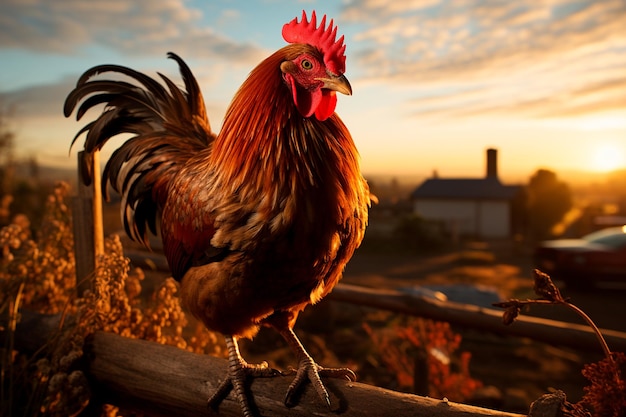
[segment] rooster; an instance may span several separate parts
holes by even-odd
[[[332,369],[319,366],[303,347],[293,330],[298,314],[307,306],[324,298],[338,282],[345,266],[364,237],[372,197],[360,171],[358,154],[348,129],[335,112],[337,93],[351,95],[352,89],[345,75],[345,37],[337,38],[337,27],[323,16],[318,27],[315,11],[309,20],[304,10],[300,21],[296,18],[283,26],[282,34],[287,44],[254,68],[231,101],[219,133],[212,132],[198,84],[185,62],[172,52],[167,55],[178,63],[185,89],[159,73],[162,82],[129,68],[115,65],[99,65],[83,73],[65,101],[64,114],[68,118],[77,106],[77,121],[92,107],[105,104],[102,114],[78,131],[71,145],[86,132],[81,168],[90,182],[92,155],[112,137],[124,133],[134,134],[112,154],[103,172],[103,192],[108,184],[122,196],[121,212],[127,235],[148,245],[148,233],[160,230],[165,255],[173,277],[180,282],[181,303],[209,329],[225,334],[229,365],[227,376],[207,403],[214,410],[233,389],[245,416],[253,415],[252,399],[245,385],[246,378],[278,375],[267,364],[249,365],[239,353],[238,338],[252,338],[262,325],[276,329],[294,351],[299,365],[284,401],[290,407],[300,386],[310,380],[323,402],[330,406],[330,397],[320,377],[325,376],[355,379],[354,373],[346,368]],[[125,76],[131,82],[94,77],[104,72]]]

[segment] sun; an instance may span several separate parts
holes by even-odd
[[[624,168],[626,168],[626,158],[624,148],[614,143],[605,143],[597,145],[592,153],[591,169],[597,172],[608,172]]]

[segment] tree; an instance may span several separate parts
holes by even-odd
[[[611,194],[615,196],[618,204],[616,215],[626,215],[626,169],[620,169],[622,170],[615,171],[608,177],[607,184],[608,190]]]
[[[527,187],[529,224],[531,237],[536,240],[540,240],[553,237],[551,230],[573,206],[573,202],[571,190],[567,184],[559,180],[554,172],[544,169],[540,169],[531,177]]]

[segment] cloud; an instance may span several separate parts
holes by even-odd
[[[82,126],[96,118],[101,110],[102,106],[96,108],[86,114],[80,121],[76,122],[76,108],[69,118],[65,118],[63,114],[63,107],[66,97],[75,86],[79,75],[72,75],[64,78],[57,82],[35,85],[16,89],[9,92],[0,92],[0,110],[6,111],[9,128],[17,134],[16,147],[20,157],[36,154],[44,164],[59,166],[66,166],[73,162],[67,155],[71,139],[79,130]],[[225,97],[212,91],[215,84],[215,77],[224,78],[213,73],[206,75],[196,74],[198,83],[202,87],[209,85],[209,94],[204,94],[206,109],[213,128],[218,128],[230,97]],[[179,75],[175,74],[170,60],[169,68],[173,71],[162,71],[178,85],[183,85]],[[114,81],[124,77],[110,73],[100,76]],[[156,76],[155,71],[147,71],[140,68],[139,70],[150,76]],[[103,157],[108,157],[113,148],[109,147]]]
[[[186,54],[191,51],[196,58],[223,57],[232,61],[255,62],[263,52],[254,44],[237,42],[202,26],[202,12],[189,6],[182,0],[167,0],[155,2],[148,0],[129,1],[125,0],[94,0],[87,2],[80,0],[3,0],[2,11],[0,15],[0,48],[20,48],[36,52],[71,54],[90,44],[95,44],[113,48],[127,54],[138,55],[162,54],[166,47]],[[237,20],[237,11],[230,10],[223,13],[222,20]]]
[[[384,17],[403,14],[414,11],[426,9],[437,5],[440,0],[410,0],[398,1],[376,0],[353,0],[347,2],[342,11],[342,20],[348,22],[352,22],[375,21],[377,17],[383,16]]]
[[[76,83],[76,78],[71,79],[67,78],[57,83],[42,85],[28,87],[5,93],[0,93],[0,103],[13,109],[14,117],[19,120],[27,120],[38,117],[42,117],[55,116],[62,117],[63,111],[63,102],[68,93],[72,90]]]
[[[78,75],[66,76],[58,82],[30,86],[6,92],[0,92],[0,105],[10,109],[12,118],[19,123],[28,123],[39,118],[49,118],[54,117],[63,118],[63,105],[66,97],[76,85]],[[208,114],[214,124],[219,124],[220,120],[215,120],[215,116],[223,113],[225,107],[228,103],[229,98],[218,95],[211,91],[204,96]],[[182,81],[170,62],[164,62],[164,68],[170,71],[161,71],[177,85],[182,86]],[[196,77],[201,89],[206,86],[210,89],[215,83],[214,77],[220,77],[212,74],[207,75],[200,75],[196,73]],[[129,80],[123,76],[112,73],[106,73],[99,77],[114,80]],[[162,82],[155,72],[140,70],[140,71]]]
[[[555,0],[510,2],[467,0],[443,0],[420,2],[384,2],[376,0],[352,0],[342,9],[342,18],[355,23],[361,30],[352,38],[358,52],[353,55],[365,78],[372,82],[404,85],[408,91],[414,91],[414,99],[409,102],[409,114],[446,116],[504,114],[526,117],[568,117],[583,113],[626,108],[626,101],[618,99],[626,96],[626,85],[622,82],[626,45],[626,32],[623,27],[626,16],[626,4],[621,0]],[[591,93],[590,86],[605,86]]]

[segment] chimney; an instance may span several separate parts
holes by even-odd
[[[486,155],[487,159],[486,170],[486,179],[498,179],[497,164],[497,149],[489,148],[491,149],[487,149]]]

